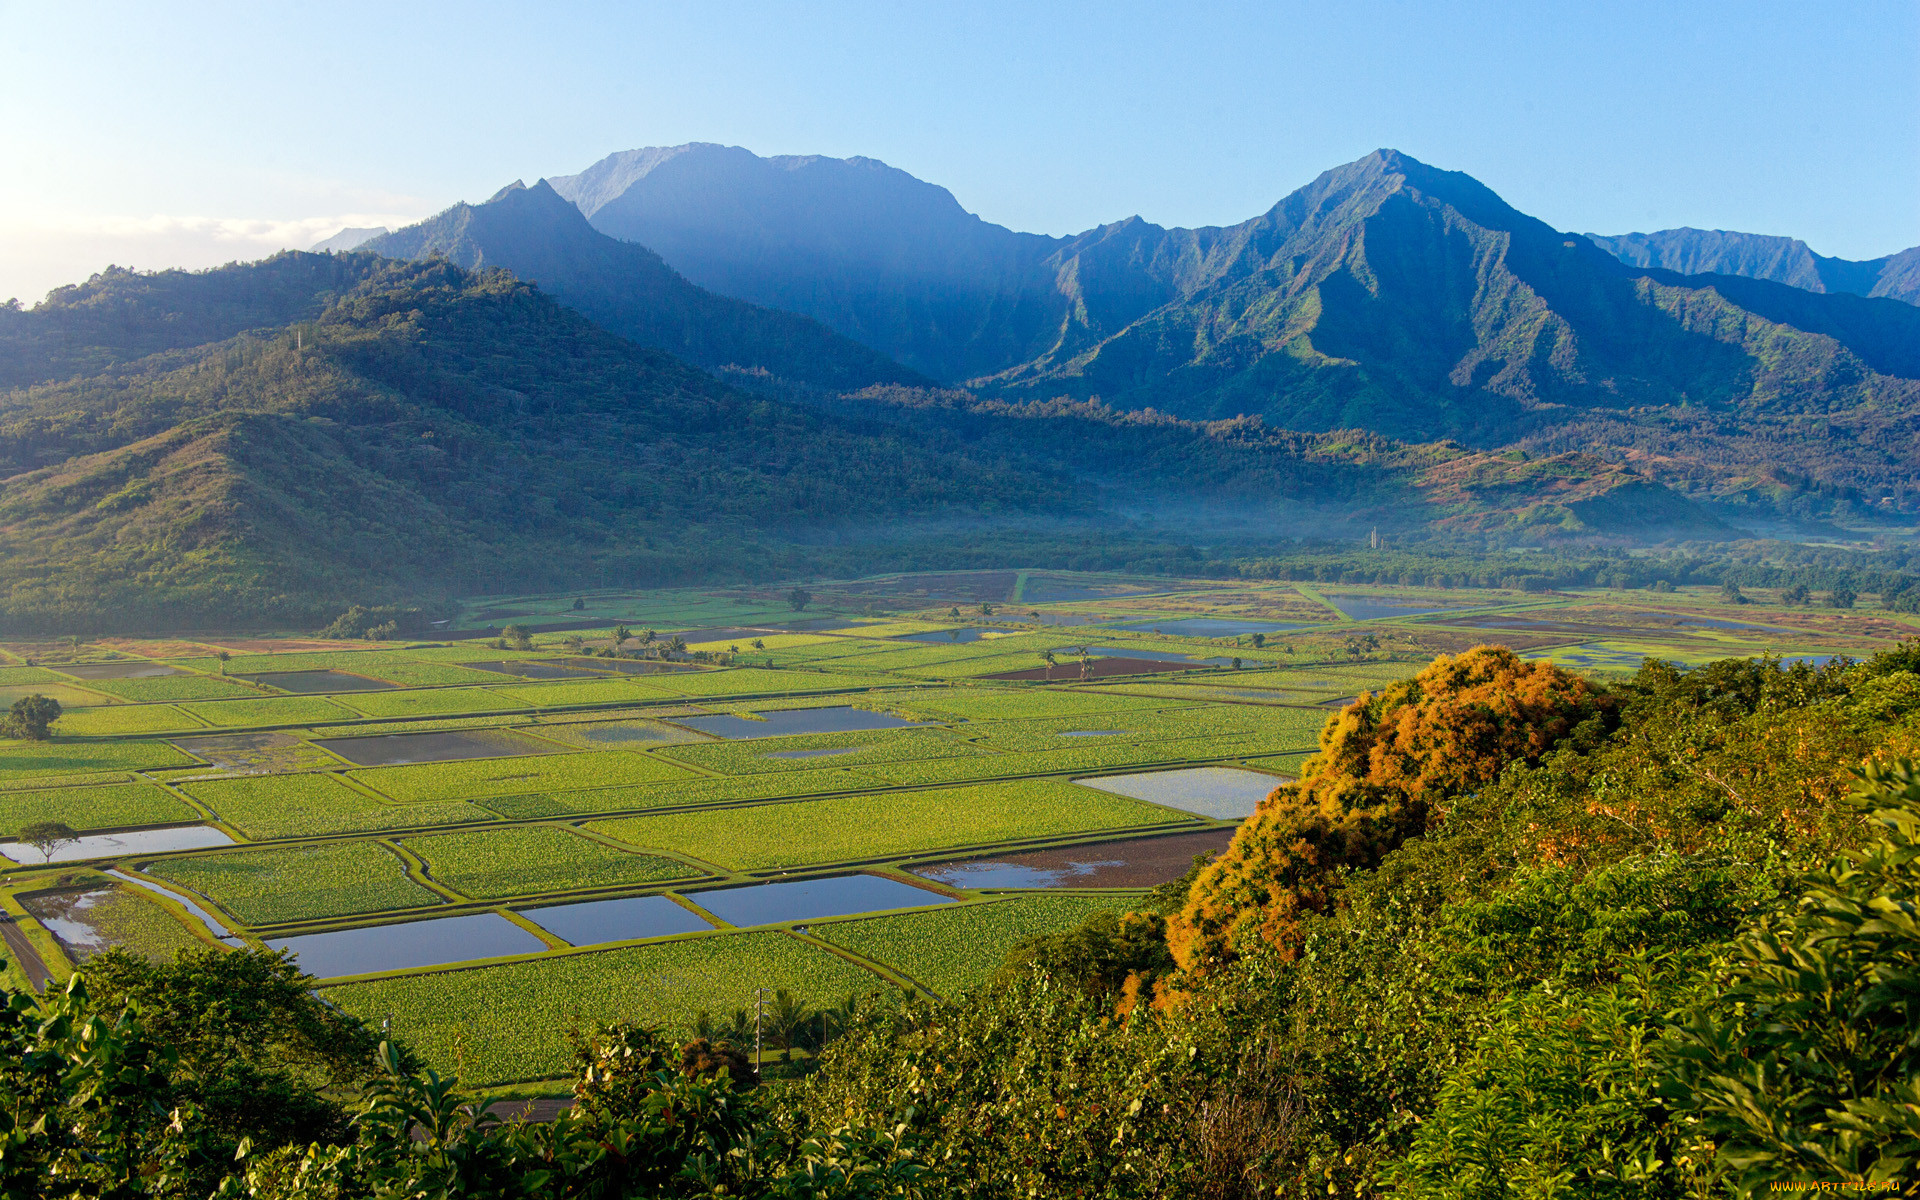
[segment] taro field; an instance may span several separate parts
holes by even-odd
[[[784,589],[674,590],[475,598],[437,643],[326,642],[302,635],[4,643],[0,677],[7,701],[39,691],[64,707],[48,741],[0,741],[0,850],[10,862],[0,898],[55,983],[104,944],[160,956],[186,945],[284,947],[347,1012],[385,1019],[435,1066],[477,1084],[538,1084],[565,1071],[568,1026],[624,1016],[685,1033],[703,1011],[724,1022],[764,988],[787,988],[813,1005],[909,987],[951,1001],[989,978],[1021,939],[1138,905],[1145,890],[1182,874],[1196,845],[1221,848],[1257,800],[1298,770],[1326,720],[1354,697],[1410,676],[1434,655],[1494,642],[1605,678],[1658,656],[1687,666],[1734,655],[1863,656],[1920,632],[1920,621],[1863,598],[1853,610],[1812,610],[1753,592],[1739,605],[1699,588],[1652,593],[1193,580],[989,570],[818,583],[804,613],[783,603]],[[72,838],[32,847],[15,835],[45,821],[68,826]],[[524,646],[493,635],[508,622],[529,627]]]

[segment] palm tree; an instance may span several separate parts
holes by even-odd
[[[790,1062],[793,1049],[802,1042],[816,1014],[805,1003],[785,989],[777,989],[771,1002],[767,1005],[763,1020],[766,1040],[782,1050],[782,1062]]]
[[[617,626],[613,632],[613,647],[616,655],[620,652],[621,648],[626,640],[630,640],[633,636],[631,630],[623,624]]]

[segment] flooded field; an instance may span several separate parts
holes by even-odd
[[[319,979],[437,965],[491,957],[536,953],[547,947],[532,933],[497,913],[483,913],[267,939],[268,948],[293,952],[302,970]]]
[[[607,942],[653,938],[712,929],[713,925],[665,896],[644,896],[582,902],[519,910],[520,914],[570,944],[578,946]]]
[[[728,714],[673,718],[675,723],[721,738],[732,739],[764,738],[791,735],[854,732],[910,727],[924,724],[888,714],[844,707],[776,710],[758,714],[762,719],[754,720]]]
[[[232,838],[218,829],[203,824],[168,828],[87,835],[56,850],[51,857],[51,862],[68,862],[149,853],[206,848],[233,844]],[[0,844],[0,854],[15,862],[36,864],[49,861],[30,845],[10,841]]]
[[[1204,767],[1179,770],[1076,779],[1075,783],[1217,819],[1236,820],[1252,815],[1258,803],[1285,779],[1255,771],[1221,767]]]
[[[163,664],[146,661],[115,662],[63,665],[52,668],[70,676],[82,679],[106,680],[156,678],[187,674],[184,670]]]
[[[1140,660],[1157,661],[1195,666],[1229,667],[1235,661],[1234,656],[1199,657],[1164,651],[1141,650],[1125,647],[1087,647],[1090,657],[1119,657]],[[1241,656],[1239,661],[1244,668],[1255,670],[1272,664]],[[1057,649],[1056,653],[1077,652],[1078,647]]]
[[[470,730],[463,731],[410,733],[347,738],[314,739],[313,743],[358,766],[384,766],[508,756],[552,753],[554,749],[504,730]]]
[[[118,869],[112,869],[105,873],[127,884],[169,899],[181,905],[195,918],[218,940],[236,949],[245,945],[223,923],[191,896],[160,885],[150,880],[139,878]]]
[[[1180,878],[1191,866],[1195,855],[1217,856],[1231,842],[1235,829],[1218,828],[1190,833],[1104,842],[1054,849],[1032,851],[911,868],[912,872],[959,889],[1094,887],[1150,888]]]
[[[397,685],[385,681],[332,670],[256,673],[232,676],[298,694],[321,694],[394,689]]]
[[[689,900],[733,925],[744,926],[813,919],[875,911],[952,903],[951,897],[880,876],[857,874],[828,878],[760,884],[687,893]]]
[[[1399,619],[1487,607],[1496,601],[1472,602],[1448,602],[1374,595],[1335,593],[1325,593],[1325,598],[1348,617],[1354,620]]]
[[[583,675],[603,671],[608,671],[630,675],[653,674],[669,672],[681,672],[694,669],[685,665],[654,660],[611,658],[567,658],[546,661],[550,665],[577,669]]]

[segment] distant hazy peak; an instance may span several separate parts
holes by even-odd
[[[488,199],[487,203],[498,201],[516,191],[526,190],[527,186],[523,180],[517,179],[515,181],[501,188]]]
[[[348,227],[311,246],[311,252],[347,252],[355,249],[371,239],[386,235],[389,231],[385,226],[368,228]]]
[[[1687,274],[1719,274],[1764,279],[1815,292],[1844,293],[1895,299],[1920,305],[1920,247],[1872,260],[1850,260],[1821,256],[1801,240],[1782,236],[1683,227],[1647,233],[1585,236],[1622,261],[1639,268],[1661,268]]]
[[[671,147],[648,147],[614,153],[595,163],[576,175],[552,177],[549,181],[558,193],[575,204],[586,216],[590,217],[664,162],[684,154],[702,151],[716,151],[723,154],[734,153],[757,157],[740,147],[727,147],[712,143],[688,143]]]

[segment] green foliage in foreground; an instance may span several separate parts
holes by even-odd
[[[305,846],[275,847],[163,859],[144,867],[147,874],[182,885],[211,899],[249,926],[443,904],[442,897],[407,877],[401,860],[391,849],[374,842],[351,841]]]
[[[13,835],[21,826],[38,821],[56,821],[83,830],[191,821],[200,818],[197,812],[161,787],[145,783],[127,783],[92,787],[0,791],[0,834]]]
[[[843,996],[884,986],[875,976],[831,953],[781,932],[713,935],[611,950],[542,957],[538,960],[345,984],[326,989],[325,995],[348,1011],[375,1022],[392,1012],[395,1033],[433,1062],[456,1067],[462,1078],[476,1084],[550,1077],[563,1072],[569,1059],[566,1031],[584,1024],[628,1020],[690,1034],[700,1012],[728,1012],[753,1003],[755,988],[783,988],[805,997]]]
[[[986,982],[1010,949],[1032,936],[1072,926],[1099,912],[1127,908],[1131,897],[1037,895],[905,914],[811,924],[808,932],[869,958],[898,968],[909,977],[942,996],[955,997]]]
[[[600,887],[653,884],[695,876],[701,873],[683,862],[620,849],[560,827],[537,826],[422,836],[407,839],[403,844],[422,858],[434,880],[467,896],[486,899]]]
[[[639,847],[664,849],[739,870],[823,864],[1083,832],[1093,832],[1179,822],[1183,816],[1130,799],[1051,781],[1016,781],[967,787],[828,798],[738,809],[658,814],[597,822],[588,827]]]

